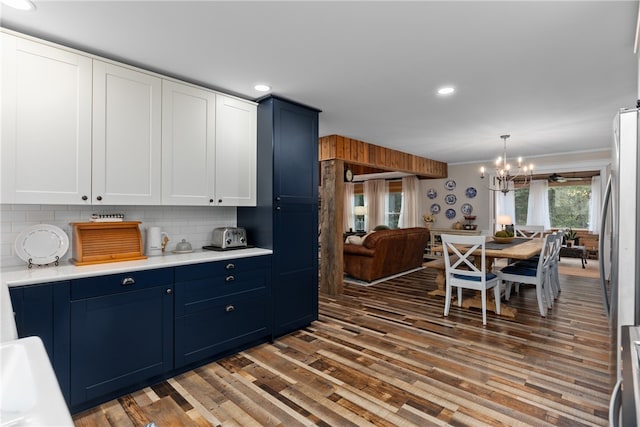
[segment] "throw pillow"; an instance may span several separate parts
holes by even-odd
[[[351,235],[346,238],[345,243],[349,244],[362,245],[364,240],[364,236],[362,237],[355,235]]]

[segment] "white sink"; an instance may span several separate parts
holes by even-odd
[[[0,343],[0,426],[74,426],[45,349],[40,337],[29,337],[21,339]]]

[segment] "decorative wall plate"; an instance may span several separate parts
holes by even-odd
[[[454,219],[456,215],[456,211],[454,209],[450,208],[446,210],[445,214],[448,219]]]
[[[465,191],[466,196],[469,198],[473,198],[476,196],[477,192],[477,190],[473,187],[468,187]]]
[[[471,204],[467,203],[466,203],[461,206],[461,212],[465,215],[469,215],[473,212],[473,208]]]
[[[437,214],[440,212],[441,208],[439,204],[435,203],[433,204],[432,204],[430,208],[430,212],[433,214]]]
[[[447,190],[451,191],[455,189],[456,187],[456,183],[454,180],[450,179],[446,181],[444,185]]]
[[[452,205],[456,203],[457,199],[457,197],[453,194],[449,194],[445,196],[445,203],[449,205]]]
[[[48,264],[57,261],[65,255],[69,247],[69,239],[66,233],[57,226],[45,224],[39,224],[30,227],[22,231],[17,238],[15,242],[15,249],[16,253],[22,260],[31,264]]]
[[[427,191],[427,197],[430,199],[435,199],[437,196],[437,191],[435,189],[431,188]]]

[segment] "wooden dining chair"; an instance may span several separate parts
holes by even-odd
[[[520,284],[528,284],[535,285],[538,306],[541,316],[546,317],[547,308],[551,308],[553,300],[549,276],[549,271],[551,260],[552,247],[555,242],[555,237],[551,235],[546,235],[539,255],[536,260],[529,260],[519,261],[502,268],[498,273],[500,282],[505,281],[505,299],[508,301],[510,297],[512,285],[516,287],[518,293]]]
[[[544,234],[545,227],[541,225],[515,225],[515,237],[526,238],[530,239],[535,238],[542,238]]]
[[[563,233],[559,232],[552,233],[553,239],[553,246],[550,254],[549,267],[547,272],[549,283],[553,294],[554,300],[558,298],[560,291],[560,285],[558,267],[559,269],[560,252],[561,246],[562,248]]]
[[[500,288],[498,278],[495,274],[486,271],[487,265],[485,251],[486,236],[469,236],[441,234],[445,264],[446,290],[444,316],[448,316],[450,308],[453,287],[457,287],[457,294],[458,306],[462,305],[462,288],[475,290],[481,292],[483,325],[486,325],[487,290],[493,287],[497,314],[500,314]],[[481,256],[473,253],[481,248]]]

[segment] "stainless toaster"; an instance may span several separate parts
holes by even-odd
[[[236,227],[221,227],[213,229],[213,239],[212,246],[219,247],[224,249],[228,248],[243,247],[247,246],[246,230],[244,228]]]

